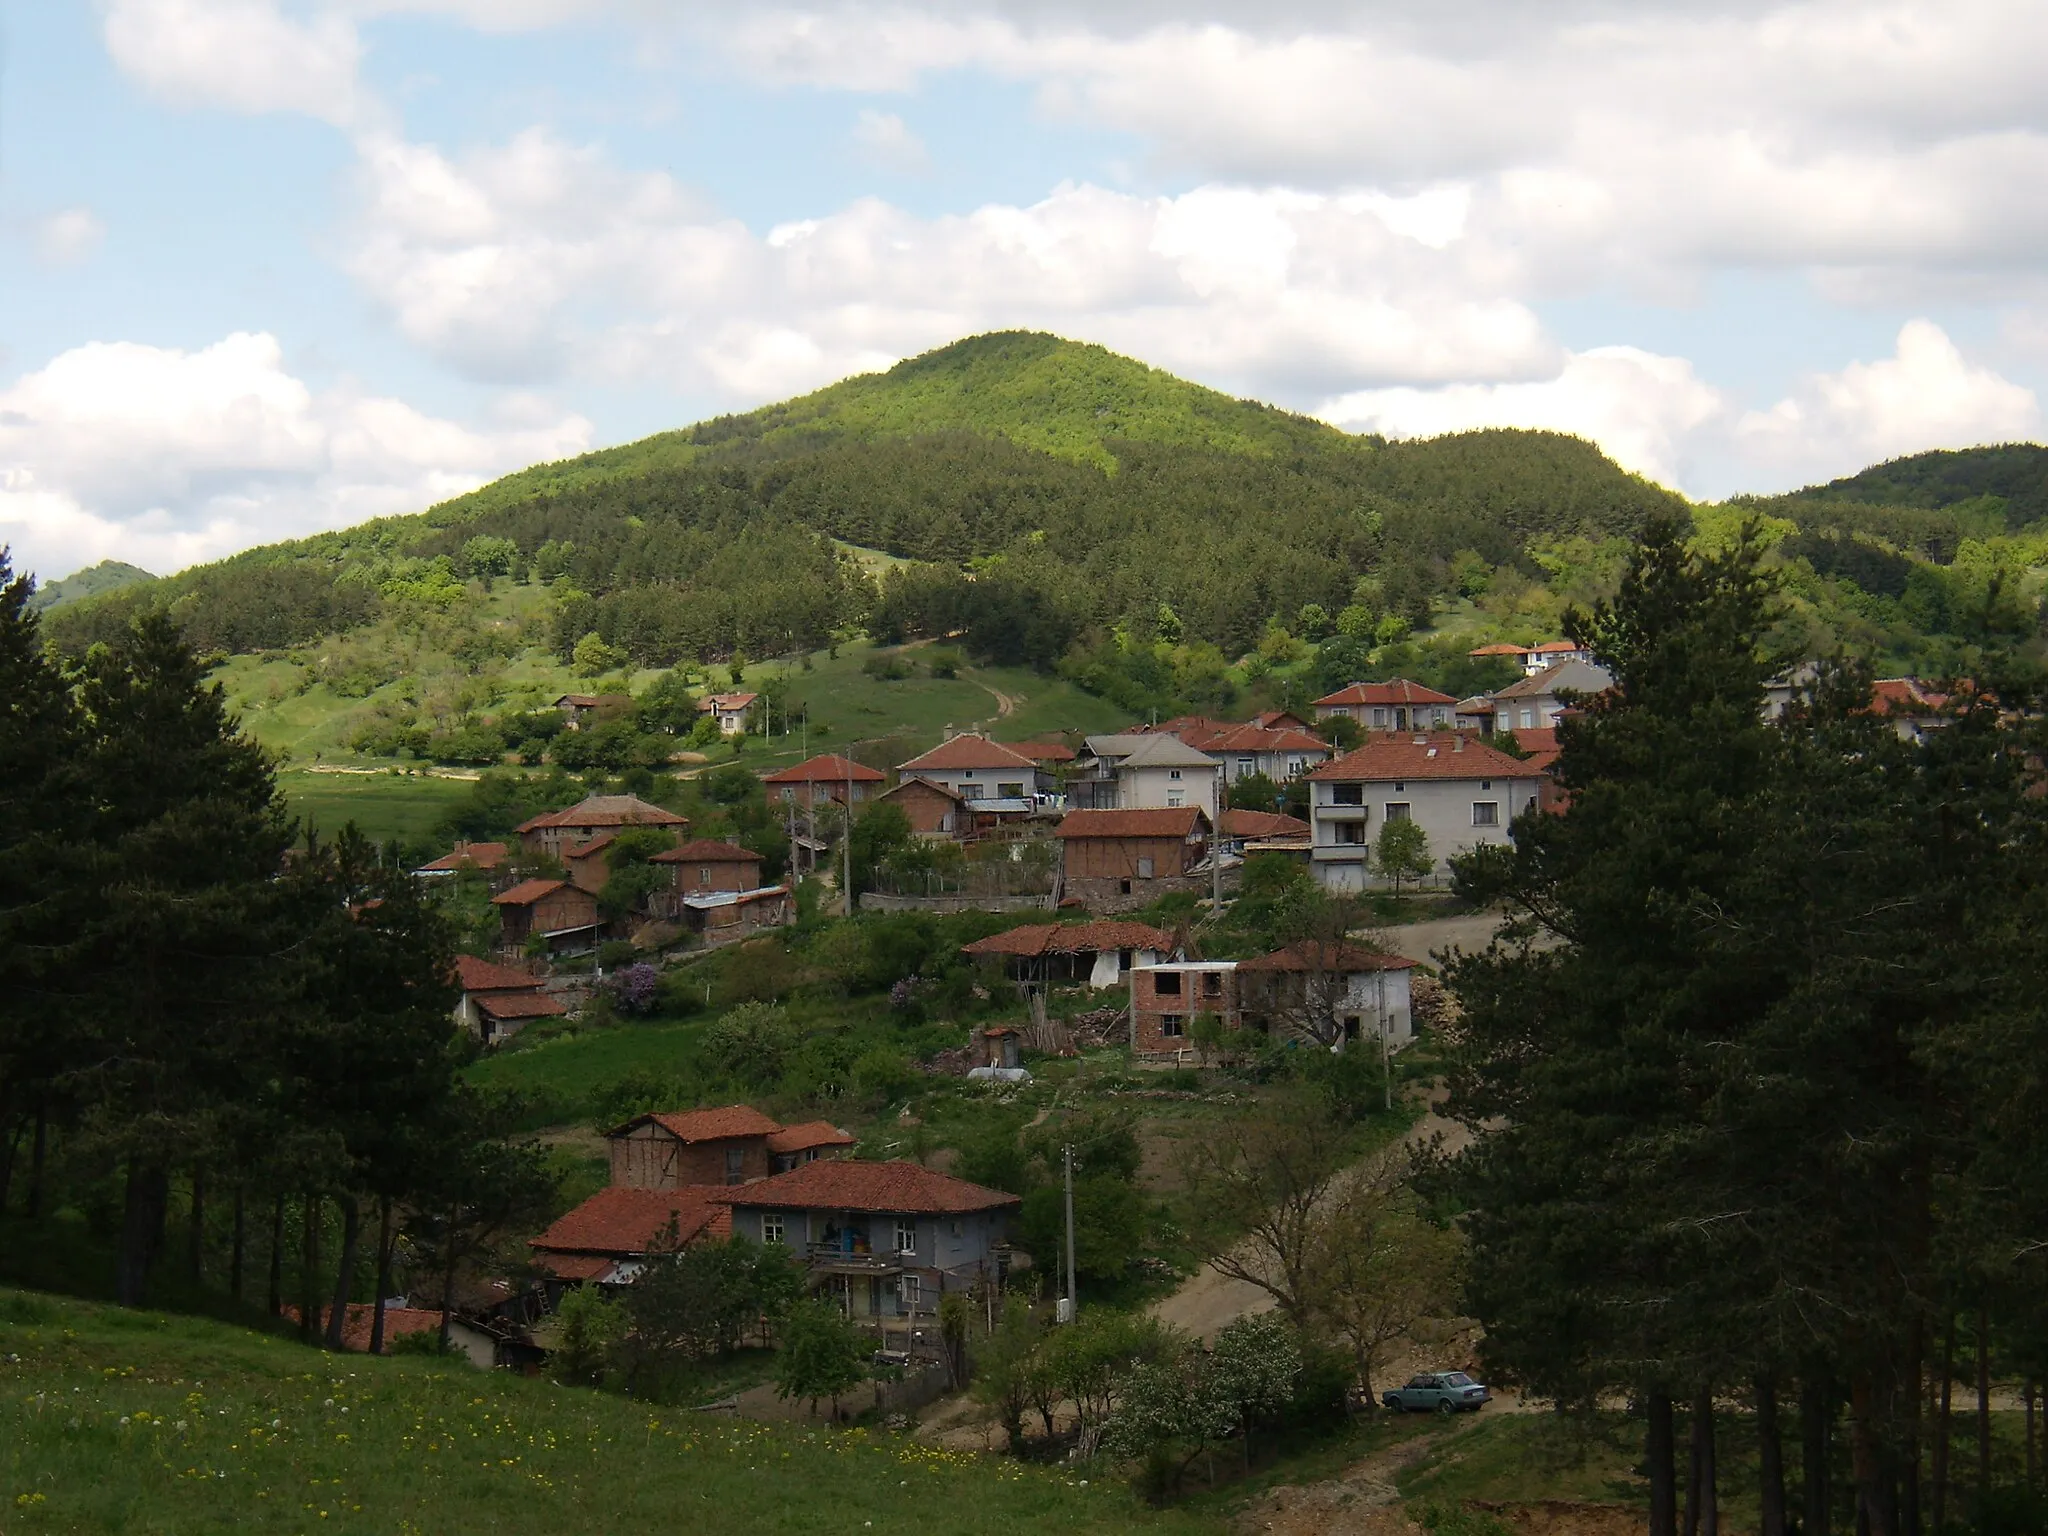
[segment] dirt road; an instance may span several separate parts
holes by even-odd
[[[1503,920],[1497,913],[1479,913],[1474,915],[1437,919],[1384,929],[1379,933],[1394,953],[1432,965],[1439,964],[1439,953],[1455,948],[1476,951],[1484,948]]]

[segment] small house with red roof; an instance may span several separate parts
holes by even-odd
[[[446,879],[465,872],[474,871],[489,874],[497,872],[507,863],[510,847],[504,842],[476,842],[462,841],[450,852],[414,870],[415,876],[428,879]]]
[[[698,713],[707,715],[715,720],[722,735],[731,736],[742,735],[746,731],[749,713],[759,699],[759,694],[748,690],[709,694],[697,702]]]
[[[883,1328],[935,1316],[940,1296],[984,1281],[999,1284],[1006,1273],[1008,1227],[1022,1200],[1014,1194],[985,1188],[905,1161],[818,1160],[760,1182],[717,1192],[711,1197],[731,1210],[732,1232],[758,1242],[784,1245],[807,1259],[813,1290],[835,1301],[848,1317]]]
[[[861,805],[875,797],[887,780],[885,773],[837,754],[820,754],[801,763],[761,776],[770,797],[810,808],[826,803]]]
[[[1304,729],[1243,724],[1193,740],[1189,744],[1221,762],[1226,784],[1234,784],[1239,780],[1260,774],[1278,784],[1288,783],[1329,759],[1331,750],[1327,743]]]
[[[968,801],[993,803],[988,808],[1013,808],[1018,816],[1030,813],[1038,790],[1038,764],[1022,752],[976,733],[962,733],[898,766],[899,776],[912,776],[943,785]]]
[[[1390,821],[1413,820],[1424,830],[1433,864],[1441,871],[1451,856],[1483,844],[1506,842],[1513,818],[1538,800],[1542,777],[1526,764],[1457,731],[1378,737],[1310,773],[1311,868],[1326,889],[1359,892],[1374,883],[1373,848],[1382,828]]]
[[[544,992],[541,979],[521,969],[465,955],[455,957],[456,980],[462,992],[454,1014],[456,1022],[487,1047],[503,1044],[534,1020],[564,1016],[569,1010],[560,1002]]]
[[[522,881],[492,898],[501,920],[500,947],[507,952],[521,953],[536,935],[544,941],[549,954],[576,953],[594,947],[602,925],[594,894],[566,880],[537,878]]]
[[[529,1241],[534,1266],[556,1282],[571,1284],[629,1285],[651,1254],[676,1251],[698,1241],[719,1241],[731,1235],[730,1209],[715,1199],[723,1190],[714,1187],[648,1188],[615,1185],[598,1191]]]
[[[901,809],[913,832],[925,838],[963,838],[973,830],[974,813],[965,797],[941,781],[906,775],[878,798]]]
[[[1406,731],[1448,727],[1457,701],[1450,696],[1401,678],[1384,682],[1353,683],[1315,701],[1312,707],[1319,722],[1343,715],[1366,731]]]
[[[813,1121],[785,1127],[770,1134],[765,1141],[774,1173],[782,1173],[822,1157],[848,1156],[857,1139],[849,1133],[825,1121]]]
[[[650,861],[670,873],[674,893],[681,895],[740,892],[761,889],[764,860],[761,854],[728,841],[698,839],[655,854]]]
[[[711,939],[728,940],[795,920],[789,886],[762,884],[763,856],[731,842],[697,840],[654,855],[649,863],[672,873],[672,884],[650,896],[650,906],[660,916],[684,922],[694,932]]]
[[[767,1139],[784,1128],[779,1123],[748,1105],[734,1105],[718,1108],[640,1115],[607,1133],[612,1184],[634,1187],[672,1189],[690,1185],[724,1186],[767,1177],[771,1170]]]
[[[1062,895],[1098,912],[1129,911],[1145,906],[1170,891],[1199,891],[1205,884],[1206,861],[1210,856],[1210,817],[1199,806],[1124,810],[1083,809],[1068,812],[1055,830],[1062,852],[1061,883]]]
[[[604,834],[616,834],[629,828],[652,827],[667,830],[678,839],[689,823],[686,818],[630,794],[591,796],[571,806],[531,818],[517,829],[527,855],[564,860],[570,850],[585,846]]]
[[[1378,952],[1356,943],[1308,940],[1238,963],[1238,983],[1245,1024],[1278,1036],[1306,1034],[1320,1042],[1334,1037],[1348,1043],[1366,1039],[1397,1048],[1413,1039],[1410,976],[1417,963],[1405,957]]]

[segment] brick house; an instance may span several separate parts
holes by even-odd
[[[607,1133],[612,1184],[643,1188],[676,1188],[688,1185],[723,1186],[767,1177],[771,1171],[767,1138],[784,1127],[750,1106],[734,1105],[712,1109],[641,1115]]]
[[[783,1243],[807,1258],[813,1290],[834,1300],[848,1317],[886,1330],[894,1323],[907,1328],[936,1315],[939,1296],[985,1280],[999,1284],[1006,1270],[1008,1222],[1021,1203],[1019,1196],[978,1186],[904,1161],[872,1162],[820,1160],[758,1183],[717,1192],[712,1199],[730,1207],[733,1233],[764,1243]]]
[[[886,782],[886,774],[837,754],[820,754],[792,767],[764,775],[762,779],[771,797],[810,808],[825,803],[851,803],[857,806],[875,797]]]
[[[600,894],[608,882],[611,871],[607,856],[615,841],[614,834],[605,831],[585,842],[565,847],[560,859],[570,882],[594,895]]]
[[[515,968],[460,954],[455,961],[456,978],[462,994],[454,1011],[455,1022],[487,1046],[501,1045],[534,1019],[565,1016],[567,1007],[543,992],[539,978]]]
[[[1457,701],[1451,697],[1402,678],[1380,683],[1355,683],[1313,702],[1313,708],[1318,722],[1342,715],[1351,719],[1364,731],[1406,731],[1450,726]]]
[[[764,859],[760,854],[730,842],[700,839],[655,854],[650,861],[672,873],[672,889],[678,896],[726,892],[739,892],[760,889]]]
[[[501,916],[501,949],[519,953],[534,935],[544,936],[550,953],[575,952],[594,946],[601,926],[595,895],[567,881],[550,879],[527,879],[491,899]]]
[[[1170,891],[1205,889],[1205,877],[1197,872],[1209,856],[1210,817],[1197,806],[1134,810],[1078,810],[1067,813],[1055,831],[1061,845],[1063,892],[1092,910],[1104,912],[1136,910]]]
[[[1361,891],[1374,881],[1371,859],[1375,838],[1390,820],[1412,820],[1422,827],[1435,868],[1442,871],[1451,856],[1482,844],[1506,842],[1514,816],[1538,800],[1543,777],[1524,763],[1458,732],[1375,739],[1311,773],[1312,871],[1328,890]]]
[[[628,828],[653,827],[667,829],[677,840],[688,826],[688,819],[631,795],[602,795],[589,797],[569,807],[532,818],[518,828],[524,850],[530,856],[563,860],[570,849],[589,843],[603,833],[615,834]]]
[[[1139,1055],[1162,1056],[1190,1048],[1194,1020],[1201,1015],[1215,1015],[1226,1030],[1237,1031],[1243,1023],[1235,961],[1175,961],[1135,967],[1130,971],[1130,1048]]]
[[[937,838],[962,837],[973,828],[973,815],[965,797],[942,782],[908,775],[878,798],[902,809],[913,831],[921,836]]]

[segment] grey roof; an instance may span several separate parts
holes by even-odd
[[[1120,753],[1119,767],[1215,767],[1217,760],[1208,754],[1187,745],[1177,737],[1164,732],[1109,739],[1131,743],[1129,750]]]
[[[1494,696],[1498,699],[1531,698],[1554,695],[1562,691],[1596,695],[1611,687],[1613,680],[1608,670],[1592,663],[1580,661],[1566,661],[1498,690]]]

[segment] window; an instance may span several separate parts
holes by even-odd
[[[1303,772],[1306,765],[1305,760],[1299,757],[1293,757],[1288,760],[1287,774],[1290,779],[1298,776]]]
[[[1180,808],[1183,804],[1183,797],[1179,789],[1169,791],[1167,798],[1167,808]]]
[[[1359,806],[1363,804],[1363,785],[1356,783],[1338,783],[1331,786],[1331,805]]]
[[[737,1147],[728,1147],[724,1154],[724,1182],[728,1185],[735,1185],[744,1181],[745,1148]]]
[[[1481,785],[1482,791],[1491,791],[1491,784],[1490,780],[1482,780]]]
[[[1120,894],[1125,895],[1130,895],[1132,891],[1132,882],[1128,879],[1121,879],[1119,883]]]
[[[917,1231],[915,1221],[908,1218],[898,1218],[895,1223],[895,1244],[897,1253],[914,1253],[917,1249]]]
[[[1155,878],[1155,863],[1153,858],[1148,856],[1140,856],[1137,861],[1137,877],[1145,879]]]
[[[903,1275],[898,1278],[898,1298],[900,1307],[906,1311],[913,1311],[921,1306],[921,1294],[922,1290],[921,1277],[914,1275]]]
[[[1127,948],[1118,950],[1118,968],[1120,972],[1126,971],[1131,967],[1134,956],[1134,950]]]
[[[1024,793],[1023,785],[1019,783],[999,783],[997,787],[997,794],[999,798],[1022,798]]]
[[[1154,989],[1156,994],[1162,996],[1179,996],[1182,992],[1182,976],[1179,972],[1163,971],[1154,973]]]
[[[976,800],[984,797],[985,786],[974,783],[966,783],[959,786],[959,791],[963,799]]]
[[[1385,805],[1385,820],[1390,822],[1411,820],[1412,814],[1412,808],[1410,804],[1402,802],[1392,802]]]
[[[1177,782],[1181,780],[1183,776],[1181,769],[1169,769],[1169,781]]]
[[[710,870],[708,866],[699,866],[699,884],[708,886],[710,882]]]
[[[1160,1024],[1160,1033],[1163,1039],[1176,1039],[1184,1037],[1184,1016],[1176,1014],[1161,1015]]]
[[[1240,756],[1237,760],[1237,770],[1240,776],[1251,775],[1255,770],[1255,759],[1251,757]]]
[[[1476,827],[1495,827],[1499,825],[1499,803],[1494,801],[1473,802],[1472,811],[1472,824]]]
[[[1366,824],[1362,821],[1336,823],[1334,828],[1335,832],[1335,842],[1341,845],[1359,846],[1366,843]]]
[[[1394,792],[1401,793],[1405,791],[1405,783],[1400,781],[1396,781],[1393,786]]]
[[[764,1244],[769,1243],[781,1244],[786,1241],[785,1217],[781,1214],[772,1212],[763,1214],[762,1223],[762,1240]]]
[[[1371,712],[1371,725],[1376,728],[1386,728],[1388,711],[1384,708],[1374,708]]]
[[[1520,712],[1520,728],[1534,728],[1536,721],[1535,711],[1531,708],[1522,708]]]
[[[1504,731],[1512,729],[1512,712],[1508,710],[1502,710],[1497,712],[1497,728]]]
[[[1221,972],[1203,972],[1202,977],[1202,995],[1209,998],[1221,998],[1223,989],[1223,978]]]
[[[1439,725],[1447,724],[1447,718],[1446,711],[1441,707],[1436,707],[1433,711],[1433,723]]]

